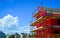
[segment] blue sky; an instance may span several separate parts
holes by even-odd
[[[5,33],[13,33],[18,31],[18,33],[21,33],[21,32],[29,32],[30,31],[30,22],[32,20],[32,13],[34,11],[34,9],[36,9],[37,8],[37,6],[41,6],[42,5],[42,1],[45,3],[43,4],[44,7],[50,7],[50,8],[60,8],[60,0],[0,0],[0,18],[3,21],[0,23],[0,26],[1,28],[0,28],[0,31],[2,29],[3,32],[5,32]],[[4,21],[2,19],[7,20],[8,19],[9,20],[9,19],[17,20],[16,23],[13,21],[15,23],[11,25],[12,27],[11,29],[10,26],[6,24],[4,28],[2,26],[4,26],[4,24],[3,23]],[[16,23],[18,23],[16,28]],[[14,31],[14,32],[11,32]],[[7,17],[9,17],[7,18]],[[10,18],[8,19],[8,18]],[[14,25],[15,24],[15,26]],[[11,30],[13,30],[11,31]],[[5,17],[6,16],[6,17]],[[16,18],[17,17],[17,18]],[[6,18],[6,19],[5,18]],[[15,19],[14,19],[15,18]],[[5,22],[6,23],[6,22]],[[9,27],[8,27],[9,26]],[[8,27],[8,28],[7,27]]]

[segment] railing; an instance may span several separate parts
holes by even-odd
[[[36,26],[30,26],[31,30],[35,30],[36,28]]]

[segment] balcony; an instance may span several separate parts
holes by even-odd
[[[33,29],[33,30],[30,31],[32,32],[36,32],[37,30],[41,30],[46,29],[42,27],[44,26],[41,26],[41,27]]]
[[[31,30],[34,30],[38,28],[35,26],[30,26]]]

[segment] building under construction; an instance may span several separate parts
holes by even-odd
[[[60,9],[52,8],[39,7],[38,6],[38,11],[37,12],[33,14],[33,18],[35,18],[35,21],[32,22],[30,26],[31,26],[31,28],[32,38],[60,38]]]

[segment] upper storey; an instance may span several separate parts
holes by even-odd
[[[51,8],[47,8],[39,7],[38,10],[38,12],[37,12],[32,16],[38,19],[39,18],[46,15],[51,16],[51,15],[56,16],[60,16],[60,9]]]
[[[39,7],[41,8],[38,8],[38,12],[33,15],[33,17],[37,18],[37,19],[41,17],[42,16],[43,16],[47,13],[45,9],[43,7]]]
[[[60,18],[60,9],[50,8],[46,8],[40,7],[37,13],[34,14],[33,17],[38,18],[32,22],[31,25],[31,26],[35,26],[39,21],[39,23],[47,19],[48,17],[53,18]]]

